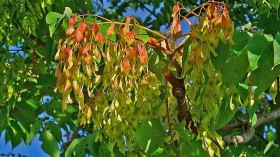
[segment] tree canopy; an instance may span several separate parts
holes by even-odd
[[[0,15],[0,41],[3,46],[0,49],[0,92],[0,135],[15,148],[23,141],[28,146],[37,134],[42,142],[41,148],[51,156],[160,156],[200,156],[278,156],[280,141],[280,103],[279,81],[280,67],[280,15],[279,0],[202,1],[190,0],[169,1],[145,0],[128,1],[124,0],[93,1],[89,0],[80,1],[68,0],[57,1],[47,0],[27,0],[17,1],[1,0],[2,11]],[[137,14],[124,16],[139,11],[147,13],[146,17]]]

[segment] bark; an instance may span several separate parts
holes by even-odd
[[[256,123],[253,127],[252,129],[249,129],[243,133],[239,135],[228,135],[223,137],[224,143],[225,141],[225,146],[230,144],[235,146],[239,144],[243,144],[246,143],[251,140],[251,139],[254,135],[255,131],[255,127],[256,128],[261,125],[276,119],[280,117],[280,108],[277,109],[272,111],[264,115],[257,118],[257,122]],[[236,126],[242,126],[242,124],[232,124],[227,126],[226,126],[221,129],[222,130],[231,130],[236,128]],[[244,123],[247,125],[249,122]]]
[[[176,98],[178,106],[179,112],[178,118],[180,122],[181,121],[186,120],[186,126],[187,130],[189,127],[193,133],[197,134],[197,129],[192,121],[191,115],[187,107],[187,100],[185,96],[186,89],[185,88],[184,81],[183,79],[179,79],[174,76],[169,69],[166,69],[162,71],[165,78],[172,86],[172,93],[175,98]]]

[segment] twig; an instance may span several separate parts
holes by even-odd
[[[244,123],[240,123],[230,124],[225,126],[219,129],[221,131],[228,131],[236,129],[244,128],[245,125],[245,129],[246,127],[247,129],[250,124],[248,121]]]
[[[161,38],[164,38],[165,40],[166,37],[159,33],[153,30],[146,27],[140,25],[130,24],[128,25],[133,26],[138,26],[139,28],[151,33]],[[102,24],[109,23],[113,22],[113,21],[98,15],[94,14],[85,14],[81,15],[77,15],[80,16],[93,16],[101,19],[105,21],[107,22],[101,22],[98,24]],[[127,23],[117,22],[114,21],[114,24],[123,25],[124,25]]]

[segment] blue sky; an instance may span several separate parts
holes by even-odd
[[[38,157],[36,156],[40,155],[40,157],[48,157],[48,155],[41,149],[41,145],[43,143],[38,140],[39,138],[40,137],[36,136],[31,144],[32,145],[25,146],[23,142],[17,147],[12,150],[12,147],[10,141],[6,146],[5,144],[4,133],[2,133],[0,141],[0,154],[7,154],[12,153],[16,155],[16,157],[19,155],[17,154],[23,155],[29,157]]]

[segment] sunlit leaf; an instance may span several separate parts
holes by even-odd
[[[135,31],[136,37],[140,39],[145,43],[148,41],[149,37],[147,34],[147,32],[143,29],[135,28]]]
[[[139,128],[137,128],[136,133],[136,138],[139,143],[140,147],[142,148],[144,152],[153,152],[159,148],[164,139],[166,135],[166,134],[160,121],[156,119],[152,119],[147,121],[142,122]]]
[[[45,123],[48,127],[50,131],[56,139],[58,141],[62,141],[62,134],[61,129],[58,124],[56,124],[51,121],[50,121],[46,123]]]
[[[153,52],[151,57],[150,58],[148,63],[148,67],[151,72],[155,74],[158,79],[159,80],[163,80],[163,76],[162,72],[163,70],[166,66],[166,64],[162,61],[159,59],[159,57],[156,52]]]
[[[69,7],[65,7],[64,13],[68,18],[71,17],[72,13],[72,11]]]
[[[250,65],[250,70],[253,70],[263,65],[273,54],[272,43],[273,39],[271,36],[267,35],[254,35],[247,47],[248,53],[248,57]]]
[[[273,141],[269,141],[269,142],[266,146],[264,150],[264,154],[268,153],[267,152],[274,143]]]
[[[40,130],[41,126],[42,128],[43,122],[40,120],[37,121],[33,124],[32,124],[30,132],[29,137],[30,142],[32,142],[32,141],[36,135]]]
[[[158,148],[158,149],[150,155],[153,157],[169,157],[169,156],[166,150],[162,148]]]
[[[86,141],[86,138],[84,137],[80,138],[77,138],[71,142],[71,143],[68,147],[65,153],[65,157],[70,157],[74,156],[73,152],[76,146],[79,145],[80,142]]]
[[[13,120],[11,120],[9,121],[11,125],[15,131],[15,132],[21,137],[19,138],[23,140],[26,145],[29,140],[28,137],[28,134],[25,129],[21,126],[20,127],[20,123],[19,125],[16,121]]]
[[[278,33],[278,35],[277,33],[273,42],[274,54],[274,66],[278,65],[279,63],[280,65],[280,33]]]
[[[55,25],[50,25],[49,27],[50,37],[52,37],[55,31],[56,27]]]
[[[185,43],[183,47],[183,51],[182,62],[182,66],[183,70],[182,75],[183,77],[187,71],[185,69],[187,57],[189,53],[189,47],[191,43],[191,40],[192,39],[188,38]]]
[[[56,12],[49,12],[46,16],[46,23],[50,25],[52,25],[56,24],[57,20],[63,17],[63,15]]]
[[[257,88],[255,90],[255,95],[258,96],[264,91],[270,87],[270,86],[275,80],[280,72],[280,67],[279,65],[275,66],[272,70],[273,65],[271,64],[273,63],[269,64],[268,63],[251,72],[251,74],[249,78],[249,82],[250,82],[252,86],[257,86]]]
[[[252,130],[255,125],[257,121],[257,115],[254,113],[253,117],[251,118],[251,122],[252,126],[251,124],[251,128]]]
[[[40,141],[42,141],[43,142],[41,146],[44,151],[48,154],[53,157],[59,157],[60,155],[59,146],[58,148],[58,143],[55,139],[54,136],[47,130],[45,129],[41,132],[40,137]]]

